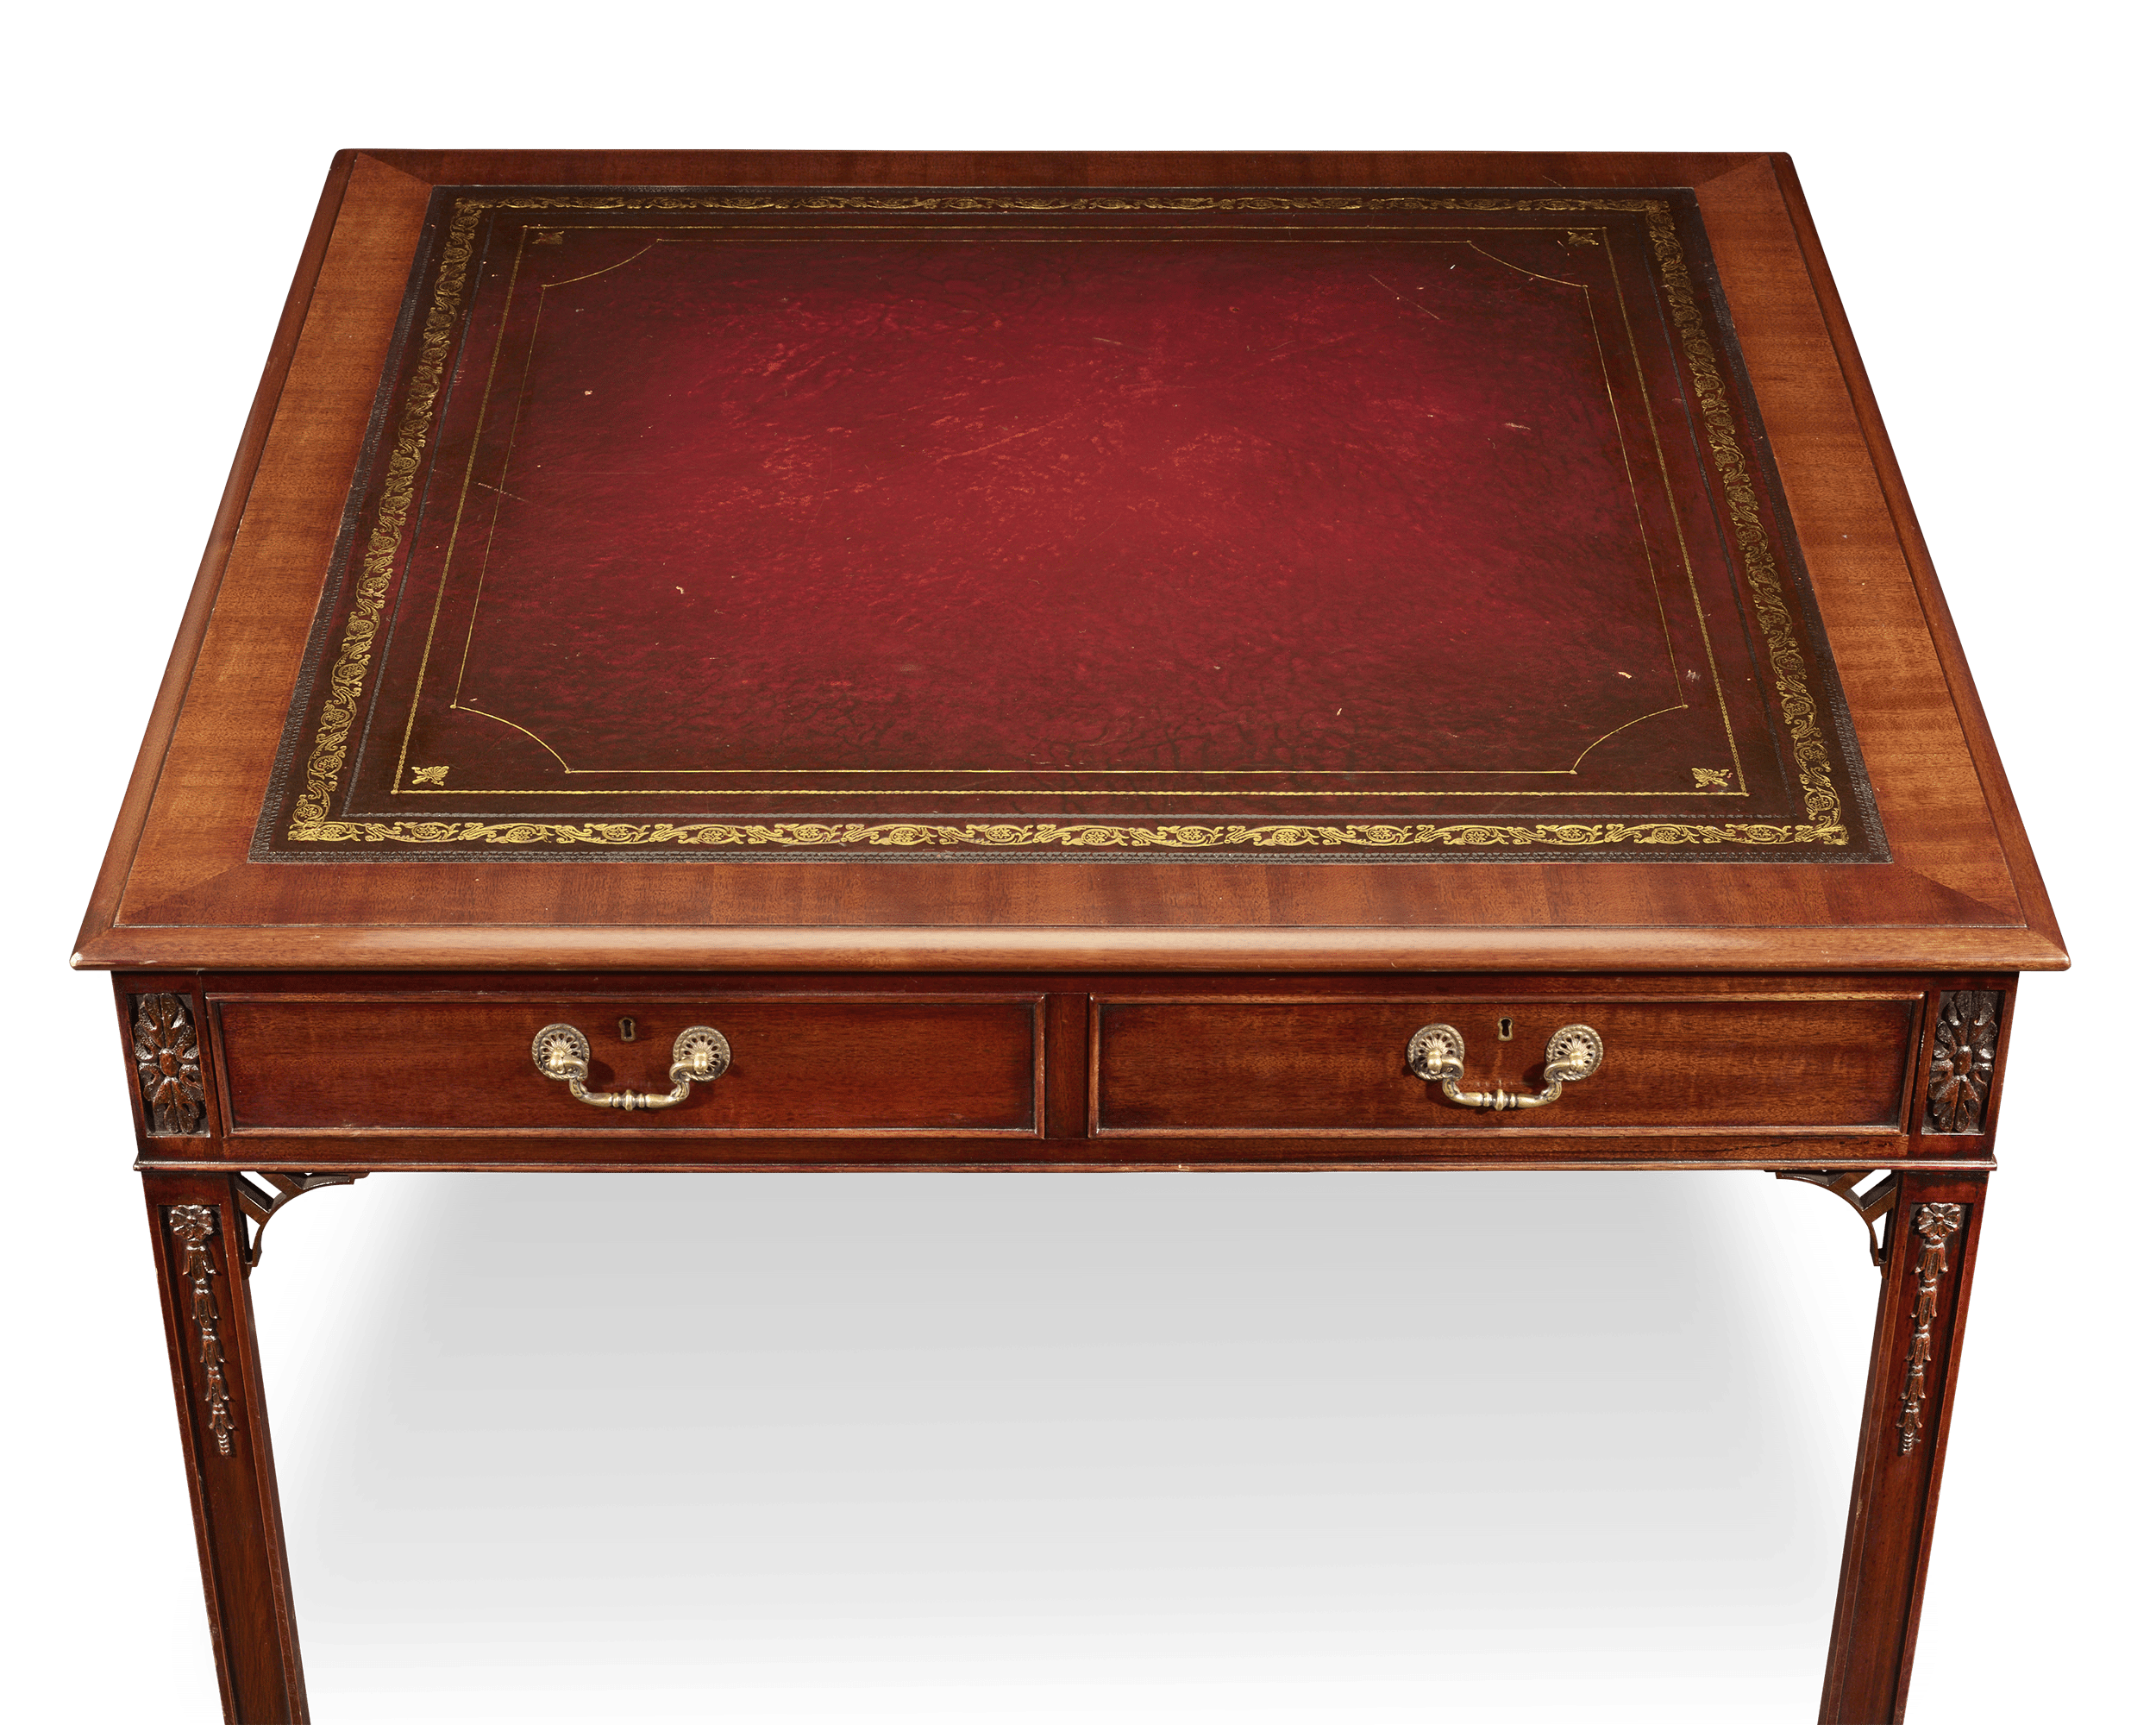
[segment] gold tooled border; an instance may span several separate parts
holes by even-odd
[[[527,196],[456,201],[357,586],[287,835],[288,842],[630,848],[856,847],[1115,850],[1497,848],[1571,850],[1615,847],[1846,845],[1850,840],[1777,561],[1739,442],[1736,420],[1690,281],[1670,206],[1664,199],[1585,198],[964,196]],[[444,373],[479,223],[488,210],[1065,213],[1074,211],[1457,210],[1557,213],[1604,211],[1642,214],[1692,381],[1795,754],[1808,821],[1796,825],[1677,823],[1148,825],[1141,823],[592,823],[331,820],[329,817]]]
[[[422,336],[420,352],[397,424],[381,497],[366,548],[354,605],[329,676],[329,689],[306,767],[306,784],[296,800],[288,837],[291,841],[336,842],[359,834],[348,824],[327,819],[391,580],[397,549],[409,515],[434,407],[439,395],[479,223],[487,205],[478,200],[458,200]]]
[[[1715,825],[1666,823],[1315,825],[1121,825],[1112,822],[946,824],[901,821],[861,823],[552,823],[451,821],[335,822],[332,839],[384,843],[693,848],[772,846],[797,849],[953,847],[1167,850],[1438,847],[1579,849],[1622,844],[1764,846],[1846,842],[1816,826],[1729,823]]]

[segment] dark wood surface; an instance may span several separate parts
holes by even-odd
[[[200,1131],[160,1132],[137,1098],[144,1164],[174,1169],[1018,1167],[1889,1167],[1915,1157],[1941,1166],[1990,1166],[1998,1077],[1971,1130],[1940,1132],[1926,1111],[1936,1018],[1946,992],[1980,988],[2010,1023],[2012,975],[1221,975],[1021,974],[780,974],[572,975],[262,972],[180,980],[147,972],[116,976],[125,1027],[142,1000],[170,988],[201,1031]],[[1605,1038],[1604,1067],[1546,1109],[1489,1113],[1457,1107],[1405,1067],[1407,1038],[1441,1020],[1468,1038],[1468,1082],[1535,1088],[1548,1036],[1562,1024],[1586,1022]],[[594,1088],[662,1089],[671,1038],[693,1023],[717,1027],[734,1045],[734,1068],[674,1110],[617,1113],[582,1105],[531,1065],[533,1035],[557,1020],[579,1025],[592,1041]]]
[[[459,998],[210,994],[230,1132],[335,1131],[457,1136],[505,1132],[611,1131],[640,1138],[717,1133],[1038,1135],[1039,1000],[732,996],[724,999],[587,993]],[[592,1089],[665,1093],[673,1038],[693,1026],[712,1025],[732,1051],[727,1071],[667,1112],[619,1113],[586,1106],[536,1069],[530,1050],[536,1032],[553,1022],[573,1023],[590,1038]],[[632,1018],[636,1040],[623,1042],[617,1025]]]
[[[1848,996],[1795,1000],[1636,999],[1613,989],[1553,1000],[1221,1000],[1097,1002],[1096,1130],[1106,1133],[1215,1131],[1321,1136],[1361,1132],[1457,1132],[1479,1139],[1614,1131],[1681,1132],[1806,1129],[1902,1131],[1914,1015],[1921,998]],[[1609,1052],[1593,1076],[1567,1088],[1556,1104],[1531,1113],[1476,1113],[1457,1107],[1402,1065],[1408,1037],[1430,1022],[1451,1022],[1467,1041],[1465,1086],[1473,1090],[1539,1088],[1545,1043],[1562,1026],[1582,1021],[1598,1032]]]
[[[1821,1721],[1825,1725],[1858,1721],[1900,1721],[1907,1704],[1927,1560],[1938,1506],[1942,1461],[1966,1316],[1988,1176],[1911,1170],[1900,1176],[1900,1190],[1889,1227],[1877,1319]],[[1940,1206],[1953,1216],[1935,1268],[1926,1263],[1926,1229]]]
[[[145,1173],[144,1187],[219,1683],[228,1719],[250,1725],[295,1725],[308,1716],[250,1291],[241,1248],[245,1228],[230,1176],[161,1173]],[[190,1259],[184,1226],[191,1213],[200,1220],[199,1254]]]
[[[114,975],[220,1677],[230,1719],[304,1720],[305,1710],[244,1264],[249,1177],[429,1168],[1599,1167],[1895,1170],[1877,1330],[1822,1721],[1883,1725],[1903,1708],[1986,1174],[1992,1164],[2016,973],[2064,966],[2065,954],[1789,162],[1773,155],[868,155],[348,152],[335,164],[74,959]],[[1890,863],[1623,862],[1238,866],[1217,862],[264,863],[248,851],[425,208],[437,185],[1687,187],[1695,191],[1892,854]],[[1551,1030],[1579,1020],[1603,1033],[1607,1064],[1544,1111],[1485,1116],[1456,1107],[1405,1069],[1406,1036],[1440,1019],[1468,1036],[1470,1082],[1532,1086]],[[595,1085],[660,1088],[671,1034],[707,1022],[733,1039],[738,1066],[671,1113],[589,1110],[531,1067],[532,1032],[560,1018],[592,1038]],[[142,1057],[141,1002],[165,994],[164,1045]],[[1918,1224],[1940,1204],[1959,1219],[1935,1255]]]

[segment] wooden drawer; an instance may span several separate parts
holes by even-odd
[[[473,996],[214,995],[210,999],[226,1120],[233,1134],[344,1132],[731,1134],[1029,1135],[1039,1132],[1041,1002],[1039,995],[963,997],[536,994]],[[692,1025],[718,1028],[732,1050],[727,1071],[667,1111],[626,1113],[586,1106],[533,1065],[534,1034],[556,1020],[576,1026],[589,1038],[592,1090],[666,1092],[673,1038]],[[622,1019],[634,1019],[635,1041],[621,1038]]]
[[[1920,996],[1645,998],[1582,994],[1568,998],[1100,999],[1095,1002],[1092,1128],[1097,1135],[1504,1133],[1903,1130]],[[1544,1108],[1494,1113],[1459,1107],[1407,1069],[1407,1046],[1413,1032],[1433,1021],[1452,1024],[1466,1042],[1464,1089],[1537,1090],[1541,1084],[1545,1044],[1561,1026],[1585,1022],[1601,1033],[1606,1052],[1600,1070]]]

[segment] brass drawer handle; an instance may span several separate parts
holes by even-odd
[[[532,1043],[532,1058],[539,1071],[548,1078],[567,1082],[574,1099],[596,1107],[629,1111],[664,1109],[678,1105],[689,1095],[692,1083],[708,1082],[721,1076],[730,1064],[730,1048],[724,1037],[715,1029],[699,1026],[685,1030],[675,1038],[668,1076],[674,1088],[667,1094],[635,1092],[593,1093],[584,1086],[590,1069],[591,1050],[586,1038],[573,1026],[556,1022],[540,1030]]]
[[[1407,1047],[1407,1065],[1415,1076],[1439,1084],[1446,1099],[1463,1107],[1493,1111],[1540,1107],[1558,1101],[1565,1083],[1583,1081],[1595,1072],[1603,1059],[1603,1042],[1594,1028],[1580,1023],[1563,1026],[1551,1035],[1545,1048],[1545,1087],[1539,1095],[1507,1092],[1501,1088],[1487,1092],[1466,1091],[1458,1087],[1464,1072],[1465,1040],[1453,1026],[1440,1023],[1425,1026],[1413,1034]]]

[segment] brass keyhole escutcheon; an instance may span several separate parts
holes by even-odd
[[[1513,1039],[1514,1021],[1511,1017],[1501,1017],[1498,1021],[1497,1037],[1500,1041],[1509,1041]]]
[[[621,1040],[625,1043],[631,1043],[637,1039],[636,1024],[634,1017],[624,1016],[617,1020],[618,1032]]]

